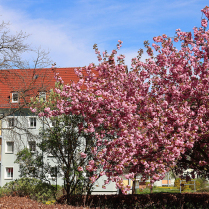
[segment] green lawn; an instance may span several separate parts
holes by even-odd
[[[177,188],[173,187],[167,188],[169,187],[162,188],[164,187],[154,187],[153,189],[153,193],[161,193],[159,192],[168,193],[178,193],[180,192]],[[150,193],[150,189],[149,188],[145,188],[145,189],[141,191],[140,189],[136,189],[136,194],[148,194]],[[192,193],[192,190],[191,191]]]

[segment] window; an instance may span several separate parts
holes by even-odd
[[[57,174],[57,167],[51,167],[49,173],[49,178],[56,178]]]
[[[44,100],[42,101],[46,101],[46,92],[39,92],[39,101]]]
[[[8,141],[6,143],[6,153],[13,153],[14,151],[14,142]]]
[[[15,93],[12,93],[12,103],[18,103],[19,99],[18,93],[17,92],[13,92]]]
[[[36,142],[34,141],[29,141],[28,144],[29,145],[29,149],[31,152],[35,152],[36,150]]]
[[[17,121],[16,118],[8,118],[8,127],[12,128],[16,126]]]
[[[56,126],[56,121],[54,120],[52,121],[51,122],[51,126],[54,127]]]
[[[6,179],[13,179],[13,167],[6,167],[6,171],[5,176]]]
[[[54,116],[56,117],[51,117],[50,120],[50,126],[53,127],[59,126],[60,123],[61,125],[60,119],[59,121],[60,116]]]
[[[29,120],[29,127],[32,128],[36,128],[36,117],[30,117]]]

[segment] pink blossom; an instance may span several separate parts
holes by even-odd
[[[83,171],[83,169],[80,165],[77,169],[79,171]]]
[[[30,110],[34,113],[38,110],[35,108],[31,108],[30,106]]]
[[[202,19],[201,24],[203,27],[207,27],[207,20],[206,19]]]
[[[80,152],[81,158],[86,158],[87,156],[87,154],[86,154],[82,152],[81,154]]]
[[[93,172],[93,168],[92,165],[87,165],[86,168],[86,170],[91,172],[92,170]]]
[[[202,166],[207,165],[207,162],[205,161],[199,161],[199,165]]]
[[[89,163],[89,165],[94,165],[94,160],[90,160]]]
[[[50,108],[48,107],[44,109],[46,112],[50,112]]]
[[[105,174],[105,172],[103,170],[101,173],[100,171],[100,176],[106,175]]]
[[[42,112],[38,114],[39,117],[43,117],[44,115],[44,113]]]

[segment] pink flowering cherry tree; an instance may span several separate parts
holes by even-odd
[[[194,179],[195,173],[205,177],[209,176],[208,161],[209,152],[208,147],[208,94],[209,88],[208,84],[209,68],[209,32],[206,28],[209,17],[209,7],[206,6],[202,11],[206,18],[201,21],[201,28],[193,28],[193,34],[190,32],[183,32],[179,29],[176,30],[176,35],[173,40],[165,35],[154,37],[154,42],[152,45],[157,54],[155,57],[152,49],[147,42],[145,44],[149,57],[144,64],[138,59],[133,59],[133,70],[140,69],[146,70],[152,76],[151,80],[152,84],[150,95],[154,100],[152,110],[150,114],[155,115],[152,119],[155,124],[152,123],[151,128],[147,133],[158,138],[161,137],[164,151],[168,151],[168,157],[173,159],[175,167],[171,166],[178,173],[182,173],[188,168],[192,169],[191,176]],[[181,47],[179,51],[174,47],[174,42],[181,42]],[[158,140],[158,147],[160,144]]]
[[[124,63],[124,55],[115,56],[123,41],[118,40],[117,50],[113,50],[111,54],[104,52],[102,57],[95,44],[94,49],[100,62],[97,66],[93,64],[79,69],[74,69],[79,79],[78,83],[65,84],[60,77],[56,75],[58,84],[54,91],[60,96],[53,110],[48,108],[38,114],[50,117],[65,114],[82,115],[88,126],[79,125],[79,130],[88,133],[96,133],[97,145],[91,149],[94,157],[85,168],[89,171],[96,171],[102,166],[102,172],[97,172],[89,178],[94,182],[100,177],[105,174],[108,178],[104,185],[112,181],[126,194],[130,187],[123,184],[123,174],[126,178],[134,180],[139,173],[145,181],[149,175],[151,184],[163,178],[170,168],[174,168],[191,153],[195,153],[196,166],[191,166],[187,163],[177,167],[178,172],[182,172],[184,168],[192,168],[199,173],[199,168],[208,164],[208,141],[207,137],[208,131],[208,99],[209,88],[208,84],[209,74],[209,48],[208,44],[209,32],[206,28],[209,17],[209,10],[206,6],[202,11],[206,18],[201,21],[202,27],[194,27],[193,32],[183,32],[177,28],[175,37],[171,38],[164,34],[153,38],[152,48],[146,40],[145,45],[146,51],[149,57],[145,62],[141,62],[142,49],[137,57],[132,59],[132,68],[129,72]],[[180,50],[175,47],[175,42],[181,42]],[[202,151],[194,148],[197,143]]]

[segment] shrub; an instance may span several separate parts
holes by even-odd
[[[187,184],[191,184],[188,182],[185,181],[187,180],[182,180],[181,182],[182,186],[181,187],[181,191],[186,191],[190,190],[190,186],[189,188],[190,185],[185,185]],[[178,189],[180,190],[180,180],[182,179],[178,178],[177,178],[174,183],[174,186]]]
[[[56,185],[58,186],[54,185],[50,185],[54,188],[54,191],[56,191],[55,195],[55,199],[57,199],[61,197],[65,192],[64,188],[62,187],[64,186]]]
[[[201,188],[197,191],[200,192],[205,192],[209,193],[209,188]]]
[[[195,179],[195,186],[196,190],[199,190],[201,187],[201,180],[199,179]],[[189,186],[191,190],[194,190],[194,185],[191,185]],[[194,184],[194,181],[189,181],[190,184]]]
[[[0,197],[4,196],[5,194],[4,190],[1,186],[0,188]]]
[[[207,181],[204,179],[199,178],[197,179],[192,179],[195,180],[195,186],[196,190],[199,190],[205,188]],[[183,191],[188,190],[186,191],[190,190],[194,190],[194,185],[185,185],[181,187],[182,192]],[[176,179],[174,184],[177,189],[180,189],[180,181],[181,179],[179,178],[177,179]],[[194,184],[194,181],[190,181],[186,182],[187,181],[182,181],[182,184]]]
[[[6,195],[9,195],[14,196],[14,195],[22,197],[25,196],[27,196],[32,199],[35,200],[44,202],[55,199],[56,190],[55,187],[49,184],[44,182],[44,183],[37,179],[33,178],[22,178],[8,183],[1,189],[3,189],[2,193]]]
[[[174,187],[177,187],[175,188],[180,189],[180,180],[182,179],[178,178],[176,180],[175,178]]]

